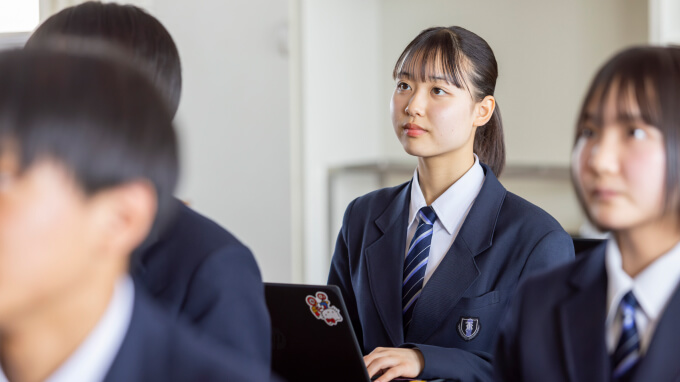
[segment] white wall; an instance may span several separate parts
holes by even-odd
[[[657,44],[680,44],[680,23],[677,22],[680,20],[680,1],[676,0],[649,0],[649,26],[650,42]]]
[[[374,74],[379,70],[380,56],[380,45],[379,5],[378,0],[301,0],[300,4],[302,87],[302,114],[304,194],[304,281],[311,283],[325,283],[329,265],[328,260],[332,251],[328,243],[335,241],[328,237],[328,225],[327,182],[328,168],[340,163],[378,159],[381,146],[380,119],[381,111],[388,106],[379,99],[380,80]]]
[[[182,143],[183,178],[178,196],[188,201],[192,207],[226,227],[252,249],[266,281],[290,281],[292,276],[290,187],[289,78],[288,58],[286,53],[288,4],[280,0],[246,0],[234,1],[212,0],[191,1],[181,0],[154,0],[149,10],[161,20],[176,41],[182,59],[184,87],[177,119]]]

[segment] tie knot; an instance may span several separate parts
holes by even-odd
[[[433,209],[429,206],[424,206],[426,207],[422,207],[419,211],[419,214],[421,219],[424,223],[429,225],[433,225],[437,217],[436,214]]]
[[[622,308],[626,306],[627,306],[634,309],[638,307],[638,303],[632,291],[633,290],[631,290],[624,295],[621,301]]]

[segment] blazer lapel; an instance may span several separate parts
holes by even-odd
[[[406,235],[411,185],[410,184],[401,190],[392,201],[388,207],[375,222],[383,235],[365,249],[369,284],[372,297],[384,326],[387,330],[394,347],[403,343],[402,298],[402,286],[403,268],[406,246],[405,239]]]
[[[575,292],[564,301],[560,309],[560,321],[566,367],[571,381],[603,381],[609,379],[610,364],[605,342],[605,334],[607,278],[604,262],[605,245],[601,244],[592,253],[581,255],[589,257],[575,271],[570,281]]]
[[[675,292],[672,296],[655,330],[649,347],[646,353],[641,360],[639,365],[633,376],[633,380],[640,381],[677,381],[680,377],[680,363],[677,358],[677,351],[680,346],[680,330],[678,330],[678,320],[680,317],[680,288],[676,288]]]
[[[479,276],[480,272],[476,265],[474,257],[491,247],[497,218],[507,192],[486,165],[482,164],[486,175],[484,183],[457,236],[449,250],[423,289],[413,313],[413,320],[406,335],[406,342],[417,343],[423,343],[439,327],[448,319],[451,311],[463,295]]]

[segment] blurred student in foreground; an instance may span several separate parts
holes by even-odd
[[[171,122],[173,113],[147,78],[115,54],[101,52],[86,55],[48,49],[0,52],[0,379],[21,382],[44,381],[266,381],[266,368],[236,351],[211,347],[206,341],[198,341],[189,327],[176,324],[139,291],[127,273],[130,255],[151,232],[164,227],[178,171],[176,136]]]
[[[596,75],[585,98],[576,128],[572,165],[574,183],[582,206],[591,221],[599,230],[611,232],[611,238],[587,252],[580,254],[575,262],[526,282],[518,295],[500,335],[495,366],[497,379],[511,381],[677,381],[680,373],[677,351],[680,346],[680,288],[680,148],[680,47],[636,47],[621,52],[608,61]]]
[[[174,212],[165,230],[155,233],[151,240],[132,258],[131,271],[138,286],[146,290],[175,318],[187,320],[197,328],[202,335],[223,344],[265,364],[269,364],[271,355],[270,321],[264,298],[264,291],[259,268],[251,252],[231,234],[217,224],[192,210],[176,198],[172,198],[169,203]],[[169,106],[169,111],[173,116],[178,108],[182,82],[180,58],[172,37],[159,21],[136,6],[110,3],[87,2],[80,5],[65,9],[49,18],[36,30],[27,43],[27,49],[59,35],[94,38],[116,44],[130,53],[131,61],[146,72],[164,96]]]

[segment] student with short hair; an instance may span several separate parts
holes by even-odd
[[[610,239],[578,256],[575,262],[527,281],[521,289],[502,328],[496,351],[496,374],[499,381],[675,381],[680,375],[680,364],[677,360],[680,336],[676,323],[680,318],[680,177],[678,170],[680,163],[680,48],[641,46],[627,49],[615,55],[596,74],[585,97],[577,123],[572,159],[573,180],[581,205],[589,219],[598,229],[612,233]]]
[[[77,53],[47,48],[0,52],[0,370],[0,380],[23,381],[217,381],[234,380],[267,381],[267,368],[237,351],[221,348],[197,339],[191,328],[174,322],[137,287],[127,273],[130,255],[152,231],[162,229],[167,219],[178,172],[177,146],[170,108],[145,76],[125,62],[126,58],[110,51],[106,55]]]
[[[481,37],[463,28],[454,26],[430,28],[423,31],[407,46],[396,62],[393,72],[395,84],[391,105],[393,127],[406,152],[418,158],[418,164],[411,181],[395,187],[382,189],[357,198],[347,207],[333,257],[328,282],[340,287],[370,375],[380,382],[399,377],[471,381],[492,379],[492,352],[498,324],[517,285],[529,275],[571,260],[574,256],[571,238],[553,218],[544,211],[506,190],[497,179],[504,166],[505,154],[502,122],[494,94],[498,70],[493,51]]]
[[[250,250],[224,228],[193,210],[176,198],[169,200],[174,212],[165,229],[154,234],[147,244],[136,253],[131,262],[131,272],[139,286],[151,294],[173,317],[190,322],[206,337],[268,364],[271,357],[271,331],[269,317],[264,298],[264,290],[258,266]],[[111,3],[88,2],[62,10],[49,18],[37,28],[27,43],[27,49],[60,35],[95,38],[116,44],[130,53],[132,62],[146,72],[165,97],[172,115],[176,113],[180,97],[182,81],[180,59],[173,38],[158,20],[138,7]]]

